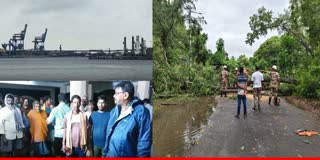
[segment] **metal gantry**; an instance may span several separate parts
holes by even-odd
[[[25,24],[25,26],[23,30],[19,33],[15,33],[12,37],[8,42],[9,43],[6,43],[2,44],[2,46],[6,52],[7,50],[10,56],[13,52],[14,55],[18,50],[20,51],[24,50],[24,41],[26,33],[27,28],[27,24]],[[8,50],[7,49],[8,46]]]
[[[32,41],[34,44],[34,50],[37,51],[44,51],[45,49],[44,45],[46,38],[47,33],[47,29],[46,27],[45,31],[41,36],[35,37],[34,41]]]

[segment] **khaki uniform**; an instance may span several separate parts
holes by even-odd
[[[273,95],[276,99],[277,98],[279,90],[280,85],[279,81],[280,83],[280,77],[279,73],[275,71],[271,71],[270,74],[271,79],[270,84],[270,92],[269,97],[271,98]]]
[[[222,82],[221,86],[222,86],[221,90],[224,91],[226,91],[228,86],[228,82],[229,84],[228,79],[228,71],[224,70],[221,72],[221,76],[222,80],[221,82]]]
[[[239,74],[238,70],[237,72],[236,70],[233,75],[233,79],[234,81],[232,85],[232,87],[237,87],[237,77]]]

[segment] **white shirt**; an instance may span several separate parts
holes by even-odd
[[[252,74],[253,88],[261,88],[262,86],[261,80],[262,82],[264,80],[263,75],[260,71],[257,71]]]
[[[75,114],[77,115],[72,115],[71,121],[71,125],[73,123],[80,123],[81,122],[80,119],[80,114]]]
[[[17,131],[16,126],[15,118],[14,115],[14,111],[11,109],[7,107],[2,107],[0,111],[0,134],[5,134],[6,139],[11,140],[17,139],[18,138],[22,138],[23,136],[23,132],[21,131]],[[18,109],[19,114],[21,115],[20,109]]]

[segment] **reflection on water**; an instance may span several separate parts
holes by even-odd
[[[208,116],[212,113],[212,109],[214,105],[214,97],[202,97],[198,98],[186,98],[185,100],[177,102],[171,99],[170,102],[164,102],[161,100],[155,100],[154,105],[158,109],[154,112],[153,129],[153,157],[176,156],[184,156],[185,152],[193,145],[198,143],[198,141],[201,136],[202,132],[202,128],[207,124],[207,120]],[[160,105],[163,103],[169,103],[174,105]]]

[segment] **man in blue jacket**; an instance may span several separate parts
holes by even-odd
[[[118,84],[115,88],[114,101],[115,99],[116,107],[110,111],[110,117],[107,129],[106,142],[103,153],[104,157],[151,157],[152,133],[152,128],[149,110],[144,106],[142,101],[134,97],[134,87],[132,83],[128,81],[123,81]]]

